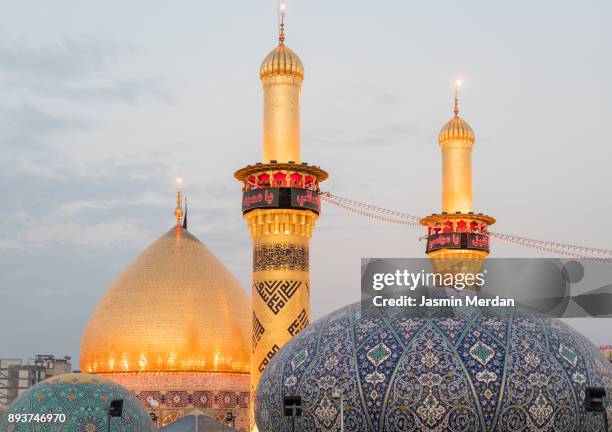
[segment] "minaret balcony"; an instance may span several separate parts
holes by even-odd
[[[483,214],[465,213],[458,212],[453,214],[441,213],[443,214],[433,214],[422,219],[420,223],[428,228],[426,254],[440,250],[471,250],[489,252],[489,237],[488,226],[496,222],[494,218]]]

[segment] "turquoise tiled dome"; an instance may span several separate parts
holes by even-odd
[[[95,376],[84,374],[67,374],[50,378],[30,388],[15,400],[4,414],[4,424],[0,425],[0,429],[9,432],[30,432],[34,431],[57,432],[61,431],[80,432],[107,432],[107,414],[111,401],[115,399],[123,399],[123,416],[111,419],[111,432],[148,432],[152,430],[152,423],[149,415],[141,404],[131,392],[113,381]],[[66,420],[46,423],[40,421],[24,422],[9,422],[11,414],[64,414]]]
[[[561,431],[604,431],[601,413],[585,413],[582,407],[585,386],[603,386],[612,391],[612,367],[587,339],[559,320],[540,318],[518,309],[494,308],[462,308],[450,317],[415,316],[412,308],[400,308],[384,315],[379,308],[361,308],[357,303],[334,312],[308,327],[284,346],[268,365],[259,383],[256,400],[256,419],[260,432],[291,431],[290,419],[283,416],[282,401],[284,395],[301,395],[304,415],[297,421],[296,431],[340,431],[340,401],[333,393],[341,391],[344,401],[344,426],[347,431]]]

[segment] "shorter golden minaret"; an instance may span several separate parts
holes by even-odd
[[[475,140],[474,132],[467,122],[459,116],[459,106],[458,91],[462,81],[457,81],[455,86],[453,118],[444,125],[439,134],[438,139],[442,155],[442,213],[429,215],[421,220],[421,224],[428,227],[426,254],[431,258],[434,271],[441,273],[472,273],[481,271],[485,257],[489,254],[489,243],[488,226],[495,223],[495,219],[482,213],[474,214],[472,207],[472,150]]]

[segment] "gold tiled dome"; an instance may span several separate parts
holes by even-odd
[[[444,125],[439,134],[439,144],[442,145],[452,142],[462,142],[472,145],[475,140],[474,132],[467,122],[457,115],[455,115],[451,120]]]
[[[158,372],[227,372],[248,373],[250,366],[250,301],[236,279],[214,254],[186,229],[179,227],[173,228],[142,252],[125,270],[110,287],[95,309],[83,335],[80,356],[81,370],[91,373]]]
[[[262,79],[280,75],[292,76],[301,80],[304,78],[304,66],[297,54],[287,47],[284,43],[280,43],[276,48],[269,53],[262,63],[260,69],[260,78]]]

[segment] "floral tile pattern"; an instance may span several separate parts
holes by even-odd
[[[588,340],[559,320],[536,317],[523,310],[499,311],[494,308],[476,308],[458,313],[456,317],[413,316],[410,307],[388,313],[378,308],[362,308],[359,303],[339,310],[312,324],[285,345],[270,363],[260,381],[255,403],[256,419],[260,432],[290,432],[291,420],[283,415],[282,402],[284,395],[301,395],[303,413],[296,423],[296,432],[340,431],[340,400],[336,392],[342,393],[345,430],[375,432],[416,431],[603,431],[602,417],[584,412],[582,406],[585,386],[602,386],[612,393],[612,365],[599,354]]]

